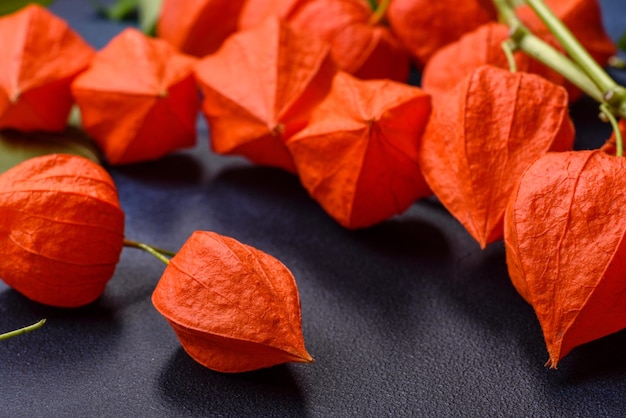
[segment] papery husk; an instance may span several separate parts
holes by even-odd
[[[388,80],[362,80],[340,71],[335,77],[331,91],[327,97],[315,110],[307,127],[286,142],[294,159],[301,182],[310,195],[342,226],[353,229],[368,227],[404,211],[419,198],[432,195],[423,178],[418,160],[418,142],[430,115],[431,108],[430,97],[419,88]]]
[[[389,5],[386,15],[392,30],[410,52],[414,61],[418,68],[422,69],[434,53],[446,45],[455,41],[464,34],[472,31],[485,23],[496,20],[496,12],[491,1],[487,0],[392,0]]]
[[[57,307],[77,307],[85,305],[98,298],[113,275],[122,250],[124,235],[124,214],[120,206],[117,191],[112,179],[102,167],[83,157],[60,154],[54,154],[32,158],[23,162],[0,175],[0,246],[3,250],[3,256],[0,260],[0,278],[9,286],[36,302]]]
[[[157,310],[165,317],[173,328],[182,346],[191,357],[202,365],[215,371],[231,373],[254,370],[288,362],[312,363],[313,359],[305,349],[303,336],[299,295],[294,276],[280,261],[266,253],[226,236],[206,231],[195,231],[170,261],[153,294],[152,301]]]
[[[309,0],[246,0],[242,8],[238,18],[238,31],[253,29],[261,24],[270,17],[274,16],[286,21],[296,9]]]
[[[489,22],[470,32],[465,34],[459,39],[438,50],[427,63],[422,74],[421,85],[423,89],[433,96],[450,90],[463,80],[474,70],[483,65],[489,65],[509,70],[509,63],[501,44],[509,37],[509,29],[506,25],[495,22]],[[513,53],[517,71],[537,74],[557,85],[567,85],[564,77],[555,71],[537,61],[522,51],[517,51]],[[552,46],[557,47],[558,43],[551,36],[545,40]]]
[[[600,150],[606,153],[611,155],[615,155],[617,151],[617,142],[616,144],[617,138],[614,130],[611,135],[607,141],[601,146]],[[626,119],[620,119],[618,123],[618,128],[620,131],[622,136],[622,140],[626,139]]]
[[[0,37],[2,44],[0,51],[0,123],[0,129],[13,129],[26,132],[39,131],[61,132],[65,129],[73,101],[70,91],[71,81],[90,64],[95,52],[65,21],[51,13],[43,7],[33,4],[0,19]]]
[[[208,122],[211,133],[210,143],[214,152],[221,154],[242,155],[257,164],[278,167],[290,172],[295,172],[295,166],[284,142],[307,124],[312,111],[327,94],[337,68],[330,55],[328,45],[316,38],[295,32],[283,21],[271,16],[261,25],[250,30],[239,32],[228,40],[218,52],[203,59],[196,68],[196,77],[203,93],[202,111]]]
[[[203,57],[218,50],[226,39],[237,31],[239,15],[246,0],[163,0],[156,27],[156,33],[158,37],[167,41],[181,52],[199,57]]]
[[[419,159],[426,181],[439,200],[476,240],[482,248],[502,238],[504,212],[512,190],[527,166],[539,157],[549,151],[565,151],[573,148],[574,128],[568,113],[568,97],[564,88],[553,84],[539,76],[527,73],[514,73],[491,66],[481,66],[475,70],[462,82],[449,92],[439,95],[434,103],[433,113],[421,141]]]
[[[98,53],[89,69],[76,78],[72,84],[72,93],[80,110],[82,127],[103,151],[109,163],[115,165],[134,163],[158,159],[177,150],[193,146],[196,142],[196,126],[200,103],[198,91],[193,74],[196,59],[179,53],[163,40],[150,38],[135,29],[129,28],[117,35]]]
[[[542,328],[549,355],[548,365],[553,368],[575,347],[626,328],[626,282],[624,278],[626,271],[626,194],[622,193],[626,185],[626,159],[608,155],[598,150],[546,154],[529,166],[512,195],[505,217],[505,242],[507,265],[512,282],[522,297],[533,306]]]
[[[373,11],[369,5],[363,0],[310,0],[301,3],[286,19],[295,30],[316,36],[330,44],[332,55],[341,70],[363,79],[389,79],[402,82],[407,82],[410,68],[410,56],[408,51],[388,26],[378,23],[371,23]]]

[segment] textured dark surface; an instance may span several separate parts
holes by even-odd
[[[86,308],[75,310],[52,309],[31,302],[0,283],[0,330],[8,330],[47,317],[45,329],[0,343],[0,416],[319,416],[460,416],[613,417],[626,415],[626,332],[620,332],[576,349],[554,371],[543,367],[547,357],[539,325],[532,310],[515,291],[508,279],[502,243],[496,243],[483,251],[440,205],[431,199],[415,203],[407,213],[366,230],[352,232],[342,229],[309,198],[294,176],[277,170],[252,166],[241,159],[215,156],[209,151],[206,126],[200,121],[198,147],[155,162],[111,169],[125,211],[127,237],[176,250],[195,229],[210,230],[233,237],[276,256],[294,272],[300,291],[305,342],[316,363],[312,365],[284,365],[256,372],[233,375],[212,372],[195,363],[184,353],[166,321],[152,307],[149,297],[164,267],[150,256],[135,249],[125,249],[115,275],[102,298]],[[95,47],[101,48],[123,26],[98,19],[86,0],[58,0],[52,10],[62,16]],[[598,124],[594,104],[584,99],[571,110],[578,129],[577,148],[596,148],[608,137],[609,126]],[[626,11],[622,0],[602,1],[609,31],[615,38],[626,29]]]

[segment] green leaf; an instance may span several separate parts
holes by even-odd
[[[0,131],[0,174],[23,161],[37,156],[58,153],[70,154],[82,156],[90,159],[100,164],[101,162],[99,151],[91,139],[87,137],[85,133],[76,127],[68,127],[63,133],[49,133],[43,132],[25,133],[14,131]]]
[[[10,14],[16,11],[30,3],[35,3],[44,6],[51,4],[55,0],[0,0],[0,15]]]

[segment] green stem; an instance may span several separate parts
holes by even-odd
[[[623,157],[623,140],[621,131],[617,120],[606,103],[600,104],[601,113],[602,117],[607,119],[610,123],[614,132],[615,137],[616,141],[616,157]]]
[[[617,83],[608,75],[574,36],[571,32],[554,14],[545,4],[542,0],[525,0],[529,6],[538,16],[563,47],[567,53],[593,81],[602,92],[606,92],[616,87]]]
[[[511,4],[510,0],[493,0],[493,3],[497,11],[499,16],[499,20],[505,23],[510,27],[517,26],[520,22],[515,13],[515,5]]]
[[[373,8],[374,12],[369,20],[369,25],[375,25],[381,22],[385,16],[387,10],[391,0],[380,0],[382,1]],[[370,0],[372,4],[372,2],[376,4],[376,0]]]
[[[501,20],[510,27],[511,31],[510,37],[516,47],[559,73],[572,83],[599,103],[608,103],[611,114],[626,119],[626,89],[615,82],[595,61],[562,23],[545,5],[541,0],[524,0],[535,11],[544,22],[548,28],[559,41],[572,58],[567,57],[530,32],[523,24],[517,16],[514,8],[509,0],[493,0],[494,5],[498,11]]]
[[[100,13],[109,19],[118,21],[124,19],[131,13],[137,9],[138,4],[138,0],[116,0],[110,5],[103,4],[101,0],[90,0],[94,8]]]
[[[0,335],[0,340],[4,340],[35,330],[41,327],[45,324],[46,320],[47,319],[42,319],[36,323],[19,329],[1,334]]]
[[[528,32],[517,41],[518,47],[530,56],[546,65],[560,74],[581,90],[598,102],[604,102],[604,96],[602,92],[590,78],[570,59],[532,33]]]
[[[501,45],[503,51],[504,51],[509,67],[510,72],[514,74],[517,70],[517,67],[514,55],[514,51],[516,46],[510,39],[506,39]]]
[[[610,67],[623,70],[626,69],[626,60],[623,59],[617,56],[614,56],[609,59],[608,64]]]
[[[172,256],[176,254],[166,250],[161,249],[139,242],[131,240],[124,239],[124,246],[128,247],[137,248],[147,252],[153,256],[158,259],[166,265],[169,265],[170,260],[165,256],[167,255]]]

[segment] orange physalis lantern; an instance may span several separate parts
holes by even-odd
[[[438,50],[427,63],[422,74],[421,87],[430,94],[435,95],[452,89],[474,70],[483,65],[490,65],[509,70],[509,64],[501,45],[509,36],[509,28],[505,25],[494,22],[488,22],[477,29],[464,35],[459,39]],[[535,60],[522,51],[515,51],[514,56],[517,71],[537,74],[558,85],[565,85],[565,79],[562,75]],[[548,38],[550,43],[554,46],[558,45],[552,38]]]
[[[73,103],[70,91],[70,84],[75,77],[89,65],[94,54],[94,50],[62,20],[40,6],[30,5],[13,14],[0,18],[0,37],[2,44],[0,51],[0,123],[0,129],[8,128],[24,131],[61,131],[65,129],[69,113]]]
[[[287,18],[288,22],[295,30],[316,35],[331,45],[331,53],[341,70],[365,79],[388,79],[405,82],[409,76],[410,57],[409,53],[388,26],[383,25],[373,19],[373,11],[364,0],[310,0],[302,3]]]
[[[72,85],[72,92],[80,109],[83,129],[91,136],[102,150],[111,164],[123,164],[156,159],[181,148],[193,146],[196,140],[196,126],[200,103],[199,94],[193,75],[193,69],[196,59],[178,53],[165,41],[149,38],[136,29],[126,29],[110,41],[108,45],[98,53],[89,69],[76,78]]]
[[[210,127],[212,148],[216,153],[241,155],[258,164],[279,167],[294,173],[295,168],[284,141],[305,126],[313,109],[328,93],[336,67],[329,53],[328,46],[319,39],[292,31],[287,24],[277,18],[269,18],[263,24],[248,31],[239,32],[228,39],[219,51],[203,59],[196,68],[197,80],[204,94],[202,109]]]
[[[309,193],[334,219],[347,228],[360,228],[369,226],[404,211],[418,199],[431,194],[422,176],[418,160],[418,143],[430,114],[430,97],[419,88],[388,80],[361,80],[340,71],[336,76],[330,93],[314,112],[308,126],[286,142],[296,163],[298,174],[303,185]]]
[[[153,305],[167,320],[174,330],[182,346],[190,356],[205,367],[222,372],[241,372],[264,368],[287,362],[312,363],[313,359],[305,349],[302,331],[300,304],[298,290],[293,275],[280,261],[264,252],[230,238],[212,232],[195,231],[170,261],[152,296]]]
[[[422,68],[434,53],[445,45],[455,41],[466,33],[472,31],[487,22],[496,20],[496,12],[490,0],[392,0],[387,11],[387,18],[393,31],[411,53],[418,67]]]
[[[245,1],[241,0],[164,0],[161,7],[156,29],[157,36],[167,41],[181,52],[201,57],[214,52],[219,48],[226,38],[237,30],[239,14]]]
[[[8,285],[32,300],[48,305],[59,307],[78,307],[92,302],[102,294],[107,283],[113,274],[122,249],[124,236],[124,214],[120,206],[116,188],[111,178],[104,169],[92,161],[82,157],[58,154],[53,154],[26,160],[0,175],[0,246],[3,250],[3,256],[0,260],[0,278]]]
[[[617,137],[614,131],[612,133],[608,140],[604,143],[600,149],[604,152],[611,155],[615,155],[617,150],[616,141]],[[626,119],[620,119],[618,126],[622,136],[622,138],[626,138]]]
[[[263,23],[268,17],[275,16],[282,19],[286,19],[302,4],[309,0],[248,0],[245,1],[238,19],[238,30],[248,30]]]
[[[561,359],[577,346],[626,328],[626,238],[626,159],[608,155],[597,150],[550,153],[538,159],[527,169],[513,193],[505,217],[505,244],[508,269],[512,282],[520,294],[533,306],[542,328],[549,355],[549,365],[555,368]]]
[[[514,73],[491,66],[482,66],[474,71],[452,90],[437,97],[434,103],[433,113],[421,141],[420,162],[427,182],[440,201],[479,243],[482,248],[502,237],[504,212],[511,193],[522,173],[530,163],[550,150],[563,151],[571,149],[574,138],[574,127],[568,115],[568,97],[564,88],[553,84],[539,76],[527,73]]]

